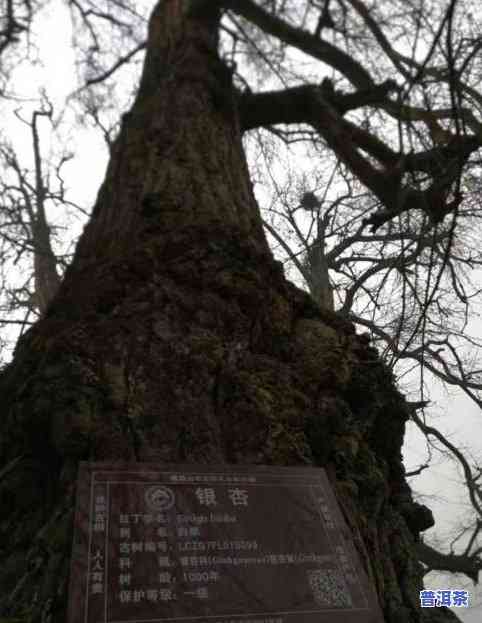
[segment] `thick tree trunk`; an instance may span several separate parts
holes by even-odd
[[[0,376],[2,402],[0,462],[0,613],[7,621],[65,622],[76,471],[79,460],[325,465],[332,479],[366,569],[375,586],[388,623],[428,621],[418,602],[421,572],[413,550],[419,531],[431,523],[413,503],[403,475],[400,450],[408,411],[373,350],[356,336],[352,327],[329,312],[322,312],[308,296],[289,284],[267,248],[245,161],[228,70],[216,57],[217,15],[202,18],[186,16],[184,0],[161,1],[150,22],[148,51],[138,97],[131,112],[126,115],[92,217],[79,242],[73,262],[47,314],[20,340],[13,363]],[[453,616],[436,609],[441,621]]]

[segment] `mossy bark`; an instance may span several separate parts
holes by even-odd
[[[201,18],[186,14],[189,3],[175,0],[160,3],[151,18],[147,57],[137,100],[124,120],[93,214],[80,240],[72,264],[48,312],[19,342],[13,362],[1,375],[0,468],[0,621],[65,622],[76,471],[79,460],[318,465],[328,470],[364,565],[376,588],[387,623],[418,623],[430,619],[417,605],[422,573],[413,550],[420,530],[428,526],[417,518],[403,471],[401,451],[407,411],[391,377],[368,344],[334,313],[321,310],[307,295],[289,284],[268,250],[247,170],[229,72],[216,57],[217,15]],[[449,612],[437,610],[441,622],[453,619]]]

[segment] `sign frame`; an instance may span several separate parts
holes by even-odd
[[[295,466],[291,467],[227,464],[222,465],[80,462],[79,467],[67,623],[384,623],[375,592],[370,584],[353,544],[353,538],[341,512],[325,470],[319,467]],[[156,529],[159,534],[163,524],[171,533],[167,543],[168,555],[175,558],[172,567],[182,583],[189,583],[190,573],[185,571],[181,561],[196,558],[191,554],[213,554],[212,560],[250,561],[254,555],[263,560],[295,558],[291,562],[267,563],[258,570],[255,563],[243,570],[243,563],[236,564],[224,580],[218,594],[223,596],[231,591],[237,600],[219,605],[222,611],[215,610],[220,600],[196,599],[179,590],[173,602],[121,603],[123,592],[118,580],[131,574],[118,572],[117,585],[111,570],[121,560],[141,559],[140,552],[115,555],[116,547],[127,547],[130,541],[121,540],[122,529],[111,516],[117,512],[118,521],[132,520],[135,533],[139,536],[146,517],[165,518]],[[263,519],[274,505],[265,501],[277,489],[278,503],[291,510],[291,517],[297,513],[305,517],[303,529],[290,519],[291,531],[301,543],[319,536],[328,553],[312,553],[313,559],[297,559],[298,554],[271,553],[252,536],[256,523],[248,506],[235,512],[213,513],[205,499],[206,514],[199,512],[200,492],[211,490],[211,502],[217,493],[242,491],[264,509]],[[274,512],[268,535],[264,526],[264,539],[272,544],[287,540],[280,513]],[[211,541],[200,541],[194,537],[189,541],[179,536],[181,524],[187,529],[197,524],[201,532],[211,532]],[[331,584],[336,588],[343,585],[349,595],[329,596],[335,602],[330,604],[322,588]],[[153,576],[146,569],[156,555],[160,562],[163,552],[150,550],[139,572]],[[215,557],[222,543],[231,543],[231,556]],[[249,531],[245,539],[230,540],[229,531],[241,532],[243,527]],[[307,581],[302,591],[295,568],[306,571]],[[239,611],[239,594],[248,594],[246,611]],[[205,581],[207,593],[218,590],[216,582]],[[285,604],[290,590],[297,594],[291,598],[299,607]],[[218,531],[224,532],[224,540],[212,540]],[[210,551],[195,551],[204,546],[214,543]],[[144,506],[144,513],[132,512],[138,509],[139,500]],[[216,566],[223,571],[230,566],[221,562]],[[99,583],[103,585],[103,593],[95,594]],[[153,533],[153,525],[146,525],[147,533]],[[184,557],[178,548],[181,544],[184,548]],[[180,514],[178,504],[186,506]],[[280,606],[273,605],[279,595]],[[310,595],[314,605],[308,606]],[[155,541],[138,541],[145,544]]]

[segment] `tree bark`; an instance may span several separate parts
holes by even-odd
[[[189,1],[160,1],[151,18],[146,59],[137,99],[124,119],[91,219],[80,238],[74,259],[46,315],[20,339],[13,361],[0,377],[2,416],[0,423],[0,609],[1,621],[65,622],[76,471],[79,460],[323,465],[329,473],[366,570],[377,591],[387,623],[415,623],[432,620],[418,605],[422,571],[414,552],[419,532],[432,523],[412,502],[402,466],[401,449],[408,409],[373,349],[355,334],[352,325],[319,308],[309,297],[285,280],[281,266],[273,260],[265,239],[246,164],[230,71],[217,57],[218,14],[188,14]],[[436,609],[440,621],[458,620],[445,609]]]

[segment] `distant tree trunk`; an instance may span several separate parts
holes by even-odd
[[[53,251],[50,232],[45,209],[45,194],[44,177],[42,171],[42,161],[38,129],[38,117],[51,117],[51,112],[45,111],[35,111],[32,116],[32,121],[31,125],[33,142],[33,150],[35,169],[35,212],[30,206],[30,223],[34,255],[34,291],[33,300],[41,316],[45,314],[50,303],[57,293],[60,283],[60,278],[57,271],[57,259]]]
[[[356,336],[351,325],[315,305],[309,296],[288,283],[267,247],[244,156],[229,70],[217,58],[218,13],[203,17],[184,14],[188,1],[172,0],[159,3],[150,22],[148,50],[138,95],[131,111],[125,116],[93,214],[79,242],[74,259],[46,315],[19,341],[13,362],[0,377],[2,412],[0,423],[0,611],[4,621],[65,622],[76,471],[79,460],[324,465],[329,472],[366,569],[375,586],[388,623],[411,623],[430,620],[418,601],[422,573],[414,552],[419,531],[431,524],[413,503],[404,476],[400,452],[408,410],[372,348]],[[456,620],[446,609],[436,609],[440,621]]]
[[[49,227],[43,215],[39,215],[38,220],[32,227],[33,235],[34,257],[34,289],[33,300],[41,315],[45,314],[50,304],[58,290],[60,283],[60,278],[57,271],[57,260],[52,249]]]
[[[317,221],[317,234],[315,239],[311,244],[307,252],[305,260],[305,266],[307,277],[307,285],[312,296],[322,309],[334,311],[334,300],[333,289],[330,282],[328,264],[326,257],[325,234],[325,228],[326,224],[322,217],[318,216]]]

